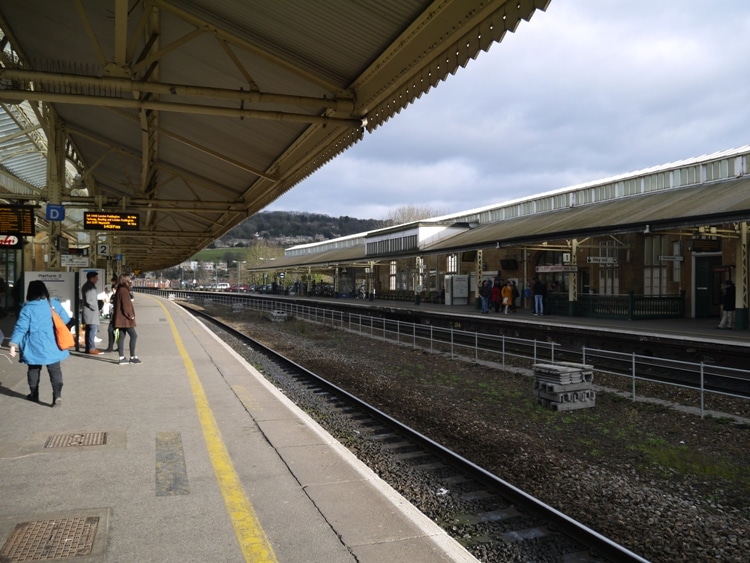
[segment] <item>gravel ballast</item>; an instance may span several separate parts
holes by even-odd
[[[750,402],[716,398],[708,407],[728,414],[702,418],[680,404],[696,404],[689,393],[654,385],[651,395],[658,400],[633,402],[616,389],[620,382],[595,373],[596,407],[561,413],[542,408],[535,400],[529,366],[507,367],[486,365],[388,343],[296,319],[272,323],[267,316],[250,312],[231,314],[218,307],[207,310],[237,329],[377,407],[484,468],[647,559],[656,562],[730,561],[739,563],[750,560],[750,424]],[[485,561],[501,560],[492,555],[476,556]]]

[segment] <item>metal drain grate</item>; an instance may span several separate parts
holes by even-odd
[[[99,522],[99,517],[79,517],[48,520],[24,522],[17,524],[0,551],[0,561],[11,561],[15,562],[32,561],[41,561],[83,556],[91,554]]]
[[[106,445],[107,441],[107,432],[95,432],[93,433],[87,433],[75,434],[52,436],[47,439],[43,448],[52,448],[78,446],[93,446]]]

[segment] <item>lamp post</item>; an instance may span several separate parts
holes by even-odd
[[[237,281],[238,291],[240,291],[241,279],[241,264],[245,264],[247,262],[245,261],[237,261]]]

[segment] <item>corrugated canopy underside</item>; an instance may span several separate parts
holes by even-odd
[[[381,2],[262,0],[84,0],[80,1],[6,0],[0,6],[0,25],[7,40],[0,76],[0,103],[6,112],[22,101],[34,108],[45,102],[59,116],[66,152],[77,165],[78,178],[57,191],[48,189],[46,173],[29,167],[0,144],[3,167],[39,189],[40,201],[60,202],[71,208],[139,212],[141,231],[115,235],[114,247],[132,267],[146,270],[161,269],[183,261],[250,215],[256,213],[415,100],[548,4],[549,0],[479,1],[455,0]],[[14,139],[44,152],[18,124],[20,135]],[[44,112],[36,110],[46,134],[53,130]],[[0,181],[11,193],[13,183]]]

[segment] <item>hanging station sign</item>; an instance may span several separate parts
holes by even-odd
[[[132,213],[98,212],[84,212],[84,230],[121,230],[136,231],[140,229],[139,224],[139,215]]]
[[[544,265],[536,266],[535,271],[537,273],[574,273],[578,272],[578,266],[574,265],[564,265],[561,264],[557,265]]]
[[[692,251],[697,253],[702,252],[719,252],[722,250],[721,239],[717,237],[712,237],[697,235],[692,238],[691,244]]]
[[[34,206],[16,205],[0,205],[0,233],[4,235],[13,235],[21,237],[26,236],[34,236],[35,232],[35,225]]]
[[[610,265],[614,265],[618,262],[616,257],[596,256],[587,256],[587,263],[600,264]]]

